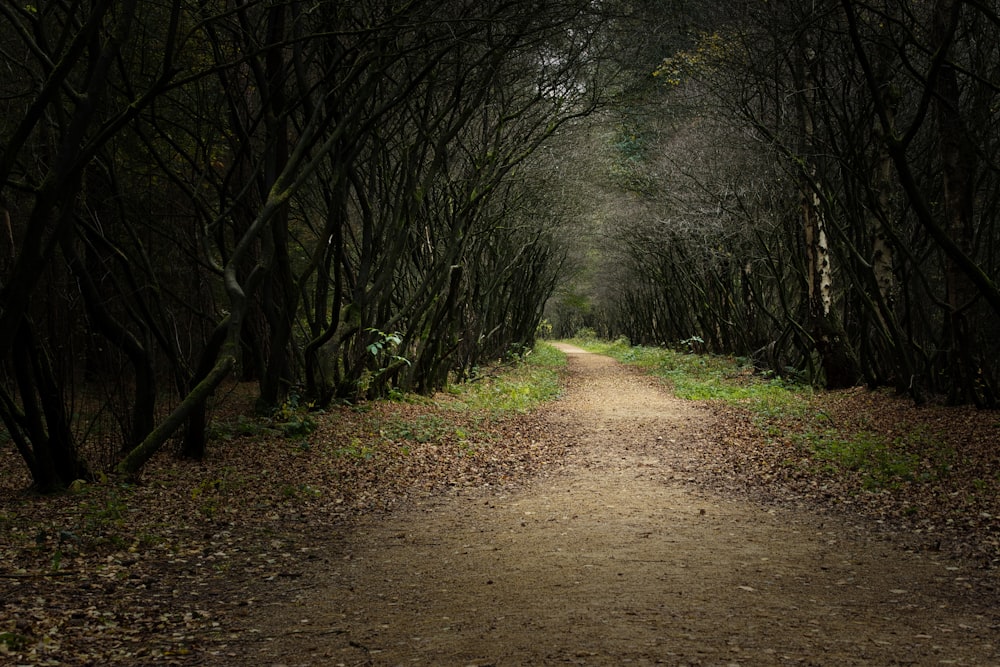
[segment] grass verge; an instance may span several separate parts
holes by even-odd
[[[484,411],[497,414],[512,413],[523,413],[546,401],[556,398],[562,389],[560,371],[566,366],[566,356],[551,345],[540,342],[534,348],[516,357],[511,364],[497,366],[479,374],[470,381],[450,386],[447,392],[458,401],[452,404],[452,408]]]
[[[953,451],[918,425],[905,432],[884,433],[871,424],[852,424],[839,418],[835,421],[824,405],[823,397],[810,386],[756,373],[744,358],[701,354],[656,347],[632,346],[624,339],[609,342],[586,338],[572,340],[573,344],[636,367],[667,382],[678,397],[691,400],[715,401],[748,412],[752,422],[772,444],[792,444],[799,455],[809,459],[804,464],[828,474],[857,476],[863,489],[876,491],[910,482],[936,479],[948,472]]]
[[[412,397],[333,407],[318,413],[292,399],[267,419],[242,416],[252,414],[253,387],[236,388],[224,414],[217,412],[206,459],[197,463],[179,460],[166,447],[149,462],[140,484],[122,484],[112,479],[77,485],[67,493],[48,497],[22,494],[29,481],[13,448],[0,446],[0,655],[13,664],[148,664],[168,655],[191,655],[197,663],[209,659],[223,641],[246,628],[242,606],[281,595],[278,579],[299,577],[338,548],[337,536],[359,519],[436,495],[474,493],[490,487],[513,487],[564,456],[566,442],[545,438],[545,423],[530,409],[558,393],[563,354],[542,344],[510,363],[482,370],[475,381],[431,397]],[[211,602],[201,594],[212,590]]]

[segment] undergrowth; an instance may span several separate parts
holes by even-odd
[[[557,397],[561,391],[560,370],[566,366],[566,356],[547,343],[538,343],[534,348],[515,356],[510,363],[482,370],[469,381],[449,386],[448,391],[457,401],[449,404],[452,408],[485,411],[491,414],[523,413],[546,401]]]
[[[526,413],[545,401],[555,398],[561,391],[561,369],[565,367],[566,356],[550,345],[541,342],[532,349],[522,350],[489,367],[476,369],[471,379],[449,385],[442,394],[435,397],[405,396],[402,400],[413,408],[404,410],[397,398],[395,410],[377,409],[376,404],[357,406],[358,410],[369,413],[369,432],[378,437],[336,449],[337,456],[366,460],[378,456],[383,447],[389,446],[395,454],[409,455],[415,445],[437,445],[453,447],[463,455],[470,455],[490,440],[489,431],[506,416]]]

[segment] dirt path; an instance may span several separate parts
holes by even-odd
[[[279,665],[784,665],[1000,665],[997,613],[978,598],[973,579],[958,565],[929,553],[914,553],[853,526],[808,513],[727,500],[695,485],[692,451],[708,424],[708,415],[694,405],[673,398],[609,359],[568,347],[571,381],[565,397],[546,410],[552,436],[571,439],[574,453],[555,471],[517,490],[437,499],[361,526],[330,556],[328,569],[318,580],[301,583],[296,601],[261,607],[250,620],[260,637],[254,663]]]

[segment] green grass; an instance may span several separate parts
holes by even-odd
[[[426,414],[410,419],[396,418],[383,422],[380,432],[383,436],[391,440],[407,440],[419,443],[424,443],[437,441],[452,433],[455,429],[445,417],[435,414]]]
[[[449,387],[448,392],[458,399],[456,407],[496,414],[526,412],[546,401],[556,398],[561,392],[561,371],[566,365],[566,356],[547,343],[538,343],[535,348],[517,357],[512,365],[504,366],[482,374],[467,382]]]
[[[954,459],[954,452],[929,441],[927,434],[917,430],[902,437],[891,439],[870,430],[839,429],[816,404],[814,388],[777,378],[758,375],[743,359],[653,347],[631,346],[625,338],[610,342],[586,336],[570,341],[592,352],[607,355],[668,381],[677,397],[692,400],[715,400],[739,406],[750,411],[754,423],[768,439],[789,441],[812,459],[818,468],[834,474],[858,474],[865,489],[893,488],[905,482],[937,479],[947,474]]]
[[[893,489],[910,482],[923,483],[943,479],[951,473],[957,457],[956,451],[919,425],[903,435],[892,437],[867,429],[851,430],[835,428],[822,412],[812,418],[801,422],[797,431],[787,433],[790,440],[817,461],[827,466],[830,471],[852,472],[859,474],[863,488],[868,490]]]
[[[566,356],[551,345],[540,343],[534,349],[525,351],[509,360],[476,372],[470,380],[450,385],[446,388],[447,399],[406,395],[394,400],[422,404],[430,411],[425,414],[373,412],[369,429],[380,436],[385,443],[453,444],[464,454],[471,454],[478,446],[479,440],[487,439],[491,424],[507,415],[526,413],[544,402],[557,397],[562,391],[562,370],[566,364]],[[377,447],[360,441],[336,450],[336,455],[343,458],[368,459],[377,454]],[[398,453],[409,454],[409,447],[401,447]],[[372,412],[359,406],[359,412]]]
[[[810,430],[793,436],[793,440],[813,453],[814,458],[843,470],[860,473],[863,487],[867,489],[893,488],[902,483],[916,480],[921,458],[898,445],[902,443],[892,443],[879,434],[867,430],[847,435],[834,429]]]
[[[590,351],[610,356],[624,363],[638,367],[647,372],[668,381],[678,397],[691,400],[720,400],[747,406],[763,416],[780,415],[800,415],[805,411],[812,392],[811,388],[786,381],[781,378],[769,378],[753,375],[751,367],[742,359],[728,356],[697,354],[658,347],[630,346],[625,338],[611,342],[596,341],[591,339],[574,339],[573,343]]]

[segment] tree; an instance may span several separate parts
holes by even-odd
[[[980,298],[988,304],[994,322],[1000,313],[1000,292],[977,256],[976,201],[980,193],[996,187],[996,164],[989,164],[980,174],[979,147],[996,143],[995,127],[986,126],[977,138],[965,117],[988,118],[987,108],[999,91],[989,78],[997,65],[988,59],[996,54],[975,47],[1000,27],[996,12],[981,4],[944,0],[921,6],[895,19],[917,39],[918,61],[910,65],[906,42],[885,43],[864,30],[877,8],[842,0],[852,42],[877,112],[885,145],[916,218],[943,253],[946,262],[945,281],[951,401],[990,406],[996,405],[996,369],[984,362],[982,342],[977,340],[970,315]],[[942,204],[938,214],[919,181],[912,149],[930,123],[933,108],[934,131],[941,171],[939,188],[931,191],[942,193]],[[909,73],[916,90],[915,108],[901,113],[899,101],[882,93],[887,78],[868,52],[887,53],[910,66],[895,71]]]
[[[993,152],[998,133],[990,107],[996,100],[996,13],[978,2],[881,3],[727,3],[727,17],[712,17],[696,44],[669,52],[656,73],[666,85],[659,134],[630,128],[617,141],[620,185],[635,193],[629,223],[618,223],[615,287],[602,313],[610,333],[627,332],[631,339],[669,343],[698,337],[709,350],[749,355],[778,373],[790,368],[828,386],[851,385],[863,377],[870,385],[890,384],[920,400],[935,393],[984,406],[995,404],[996,352],[992,335],[999,323],[994,306],[995,226],[990,223],[998,180]]]
[[[213,393],[234,373],[259,381],[259,409],[268,411],[301,386],[318,400],[385,392],[395,384],[430,392],[482,354],[460,336],[495,322],[492,342],[501,347],[529,344],[556,257],[539,244],[537,251],[498,242],[509,208],[495,204],[495,196],[521,202],[519,166],[565,122],[594,108],[600,64],[596,38],[602,22],[589,3],[566,0],[526,4],[478,0],[408,4],[230,0],[220,4],[105,2],[71,5],[53,2],[3,7],[3,66],[16,74],[5,86],[0,196],[13,254],[2,259],[0,337],[6,351],[0,370],[0,414],[40,489],[57,488],[90,473],[84,456],[130,477],[183,426],[185,456],[205,454],[207,413]],[[464,310],[460,302],[484,280],[476,264],[490,246],[503,266],[525,266],[524,316]],[[374,340],[397,331],[402,346],[389,368],[367,351]],[[548,238],[538,225],[527,244]],[[496,298],[490,308],[511,308],[512,301]],[[117,437],[102,425],[116,420]]]
[[[130,89],[126,103],[111,84],[113,75],[139,22],[137,2],[97,2],[85,7],[52,2],[17,7],[5,4],[0,13],[9,28],[4,60],[17,75],[8,84],[5,142],[0,167],[0,198],[11,241],[11,254],[0,285],[0,349],[6,350],[6,382],[0,393],[0,416],[31,471],[38,489],[57,488],[89,472],[80,456],[71,421],[73,356],[52,354],[51,341],[73,339],[75,332],[64,317],[53,322],[43,305],[72,301],[73,279],[86,273],[76,249],[86,231],[80,206],[93,182],[88,173],[104,154],[111,140],[169,84],[174,73],[170,48],[151,64],[143,87]],[[101,335],[128,355],[135,370],[134,437],[149,422],[149,359],[147,346],[124,329],[100,302],[92,281],[78,282],[87,314]],[[168,44],[177,38],[178,6],[168,7],[162,36]],[[41,322],[47,320],[53,325],[46,331]]]

